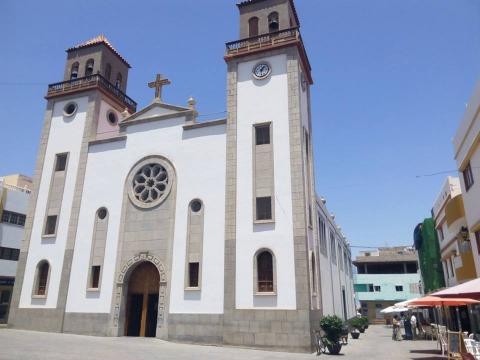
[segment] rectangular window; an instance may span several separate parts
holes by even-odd
[[[397,292],[403,292],[403,286],[401,285],[396,285],[395,288]]]
[[[370,292],[374,292],[374,288],[373,284],[368,284],[368,291]]]
[[[381,286],[374,286],[374,291],[377,292],[381,292]]]
[[[18,261],[19,255],[19,249],[3,247],[0,247],[0,259],[4,260],[17,261]]]
[[[56,231],[57,216],[55,215],[51,215],[47,217],[47,219],[45,227],[44,235],[54,235]]]
[[[257,197],[256,200],[256,220],[271,220],[272,218],[272,202],[271,197]]]
[[[326,238],[326,229],[325,222],[323,218],[324,217],[319,216],[318,220],[319,222],[319,231],[320,245],[320,249],[323,254],[328,257],[327,243]]]
[[[256,145],[259,145],[270,144],[270,124],[265,124],[267,125],[263,125],[255,126],[255,133]]]
[[[331,252],[331,259],[333,263],[337,264],[337,260],[336,247],[335,238],[332,230],[330,228],[330,240],[331,244],[330,248]]]
[[[92,266],[91,275],[91,288],[94,289],[98,289],[99,287],[100,273],[101,267],[99,266]]]
[[[189,270],[188,268],[189,274],[189,279],[188,286],[191,288],[198,288],[199,286],[199,263],[197,262],[191,262],[193,263],[189,263]]]
[[[441,226],[438,230],[438,234],[440,241],[443,241],[444,239],[443,227]]]
[[[467,191],[473,186],[474,182],[473,174],[472,171],[470,163],[468,163],[467,167],[463,170],[463,174],[466,191]]]
[[[476,242],[477,246],[477,251],[479,255],[480,253],[480,231],[478,231],[476,232],[475,233]]]
[[[67,154],[65,153],[63,154],[58,154],[56,155],[55,170],[57,172],[61,171],[65,171],[66,167],[67,159]]]
[[[8,223],[21,226],[24,226],[26,217],[24,214],[21,214],[5,210],[6,211],[3,211],[1,222]]]
[[[10,296],[11,292],[8,290],[4,290],[1,292],[0,299],[0,304],[8,304],[10,300]]]

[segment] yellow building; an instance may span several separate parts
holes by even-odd
[[[439,195],[436,200],[433,208],[433,212],[440,248],[441,257],[446,285],[451,286],[476,278],[476,273],[474,260],[464,207],[463,197],[459,178],[449,176],[445,182]]]

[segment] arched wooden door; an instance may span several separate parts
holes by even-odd
[[[150,262],[146,261],[137,266],[130,275],[128,286],[125,329],[125,335],[129,336],[156,337],[156,330],[158,310],[159,289],[160,279],[159,273],[156,267]]]

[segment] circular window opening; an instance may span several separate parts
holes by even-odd
[[[167,162],[159,158],[150,158],[136,165],[130,173],[129,178],[130,185],[129,196],[134,204],[142,208],[150,208],[162,203],[164,199],[168,196],[172,186],[172,182],[173,170]]]
[[[64,115],[67,116],[71,116],[76,112],[77,108],[77,104],[73,102],[69,102],[71,103],[66,104],[64,108]]]
[[[109,111],[107,114],[107,118],[108,122],[112,125],[115,125],[117,122],[117,118],[116,114],[112,111]]]
[[[202,208],[202,204],[200,200],[193,200],[190,206],[193,213],[194,212],[199,212]]]
[[[100,220],[104,220],[106,218],[107,214],[107,210],[106,208],[103,208],[99,209],[97,213],[98,217]]]

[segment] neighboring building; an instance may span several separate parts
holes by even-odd
[[[445,182],[441,192],[436,200],[432,211],[434,218],[437,235],[440,247],[440,252],[443,269],[444,278],[446,286],[452,286],[476,278],[476,273],[472,250],[464,208],[460,182],[459,178],[449,176]]]
[[[420,272],[422,278],[423,290],[425,293],[429,293],[438,289],[445,287],[445,284],[443,270],[441,262],[439,242],[435,228],[435,223],[432,218],[428,218],[424,220],[424,222],[419,224],[415,227],[413,236],[414,246],[417,251],[419,260]]]
[[[322,198],[317,200],[317,213],[318,235],[319,241],[315,247],[315,258],[311,261],[318,261],[320,258],[320,267],[316,267],[320,272],[315,279],[320,279],[320,284],[316,284],[317,289],[321,287],[321,297],[318,297],[318,306],[321,306],[325,315],[330,314],[334,314],[346,320],[356,315],[356,306],[354,298],[353,279],[353,273],[350,247],[340,228],[335,222],[335,216],[329,213],[326,207],[326,200]]]
[[[355,315],[351,287],[350,250],[340,230],[316,196],[314,175],[310,103],[311,69],[299,30],[299,19],[292,0],[253,0],[240,3],[240,40],[226,44],[227,82],[227,118],[206,122],[196,122],[195,99],[188,99],[188,106],[169,105],[162,99],[162,86],[171,82],[158,76],[149,86],[155,89],[155,101],[136,113],[136,103],[125,94],[129,65],[103,36],[68,49],[64,80],[48,86],[46,113],[33,188],[33,216],[27,218],[25,244],[20,255],[18,277],[13,296],[10,324],[16,328],[106,336],[154,336],[165,339],[269,348],[296,351],[311,351],[311,328],[318,328],[318,320],[324,313],[336,313],[346,318]],[[329,242],[331,263],[320,251],[320,234]],[[324,276],[329,277],[332,291],[322,289]],[[318,231],[321,216],[327,231]]]
[[[464,205],[466,221],[468,226],[469,234],[468,239],[470,240],[476,269],[476,276],[480,278],[480,82],[478,82],[471,98],[464,116],[458,128],[453,141],[454,145],[455,159],[457,163],[458,169],[461,174],[460,180]]]
[[[385,322],[385,316],[379,311],[398,302],[419,297],[421,294],[421,278],[418,270],[417,253],[412,247],[398,247],[384,247],[377,250],[360,252],[353,263],[357,269],[354,286],[357,298],[359,300],[362,314],[368,317],[371,322],[377,323],[381,323]]]
[[[22,175],[12,175],[8,176],[0,177],[0,324],[7,322],[11,298],[20,250],[21,242],[23,238],[25,222],[31,186],[31,179]]]

